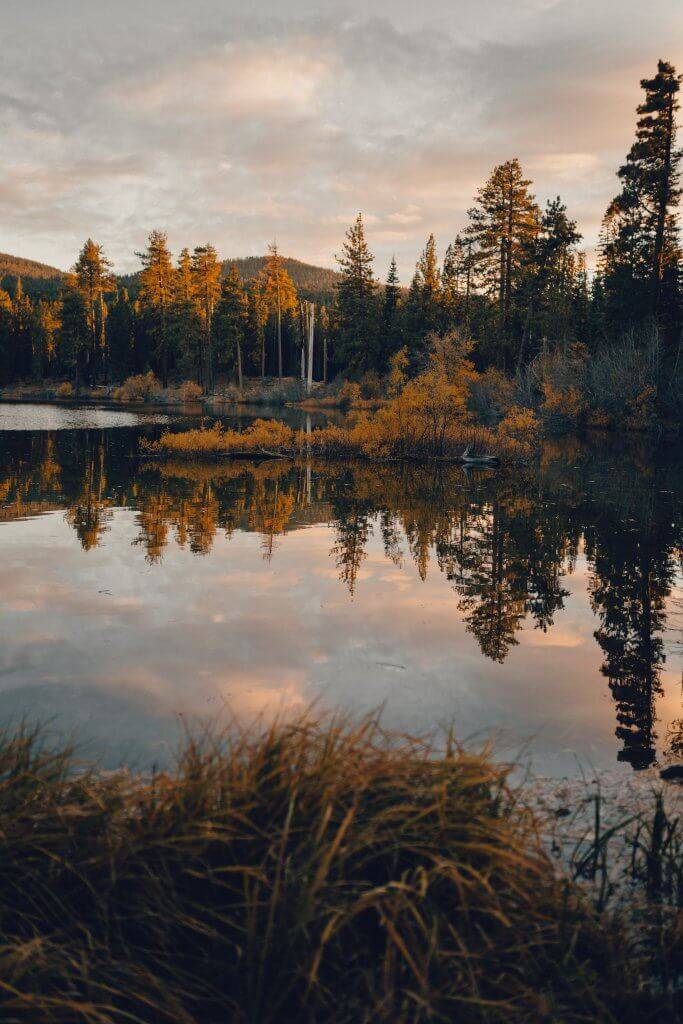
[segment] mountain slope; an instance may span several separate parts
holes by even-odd
[[[32,260],[8,254],[0,253],[0,288],[13,292],[17,278],[21,278],[25,292],[35,298],[56,298],[62,280],[65,276],[64,272],[54,267]]]
[[[282,257],[282,264],[301,293],[305,298],[316,299],[320,301],[331,299],[340,278],[339,273],[333,270],[312,265],[293,258]],[[268,258],[253,256],[223,261],[224,268],[235,265],[242,280],[246,282],[251,280],[255,277],[264,269]]]
[[[52,279],[65,277],[65,273],[57,268],[32,260],[7,254],[0,253],[0,277],[9,276],[36,279]]]

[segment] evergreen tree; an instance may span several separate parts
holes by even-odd
[[[530,181],[524,178],[518,159],[514,159],[497,166],[484,186],[479,190],[474,206],[469,212],[470,221],[467,232],[476,249],[476,265],[479,283],[485,292],[496,299],[498,310],[497,324],[500,334],[497,346],[499,364],[511,367],[514,344],[512,333],[513,321],[513,302],[525,273],[525,258],[539,229],[539,210],[529,190]]]
[[[0,289],[0,382],[7,384],[13,380],[13,312],[12,301],[9,294],[5,291]]]
[[[243,364],[245,339],[247,334],[249,311],[247,296],[234,263],[221,283],[221,293],[216,312],[215,320],[219,354],[219,358],[234,364],[239,390],[243,389]]]
[[[335,306],[336,334],[336,363],[338,368],[353,375],[359,375],[375,367],[377,356],[378,315],[377,300],[377,286],[373,271],[374,258],[366,242],[362,215],[358,214],[354,223],[347,232],[342,254],[336,258],[340,268],[341,279],[337,287]]]
[[[384,288],[381,323],[379,361],[381,369],[387,367],[390,356],[401,347],[401,328],[399,314],[400,286],[395,257],[392,256]]]
[[[77,285],[83,295],[87,316],[89,343],[86,360],[83,370],[87,383],[93,384],[99,372],[103,371],[106,379],[108,373],[105,330],[106,312],[104,295],[114,287],[109,260],[104,255],[103,248],[89,238],[84,244],[74,267],[74,273]]]
[[[623,326],[646,315],[652,315],[677,328],[680,317],[680,298],[678,284],[680,269],[677,212],[680,195],[680,166],[682,151],[676,148],[678,97],[682,78],[671,64],[660,60],[655,78],[640,80],[646,99],[637,108],[636,138],[618,175],[623,187],[606,212],[601,241],[601,269],[604,276],[608,304],[618,324]]]
[[[248,294],[248,331],[251,341],[250,347],[258,363],[258,371],[262,380],[266,377],[266,327],[268,319],[268,303],[265,291],[265,276],[261,273],[253,282]]]
[[[21,276],[16,283],[12,306],[12,375],[14,379],[27,377],[34,374],[34,359],[33,355],[35,335],[35,320],[30,297],[24,292]]]
[[[133,362],[135,334],[134,313],[127,289],[122,288],[117,291],[116,301],[111,306],[107,320],[107,339],[111,373],[112,379],[121,381],[132,373],[134,366]]]
[[[566,206],[559,197],[547,203],[541,220],[538,233],[531,241],[525,258],[526,270],[524,291],[519,300],[524,304],[522,335],[517,360],[518,370],[526,358],[534,356],[539,338],[544,338],[553,345],[576,340],[576,326],[574,319],[576,292],[578,284],[579,259],[575,249],[581,238],[575,221],[568,219]]]
[[[215,249],[210,243],[195,248],[191,257],[190,270],[193,296],[198,310],[200,322],[199,371],[200,383],[207,392],[211,390],[213,383],[213,356],[212,345],[214,312],[220,293],[221,266]]]
[[[41,299],[34,310],[34,323],[32,357],[34,379],[41,380],[46,376],[52,376],[56,367],[57,351],[57,334],[60,324],[57,304]]]
[[[62,355],[66,369],[74,376],[78,388],[86,378],[88,366],[91,337],[89,310],[84,295],[75,278],[71,276],[63,290],[61,304],[61,335]]]
[[[173,267],[171,254],[168,247],[166,234],[157,230],[150,232],[147,251],[137,254],[142,262],[143,268],[139,275],[140,285],[140,300],[154,343],[154,352],[161,370],[162,385],[168,387],[169,362],[171,355],[172,334],[171,323],[171,306],[173,301],[175,272]]]
[[[274,241],[268,248],[269,255],[264,270],[262,290],[274,336],[277,374],[281,379],[284,372],[284,341],[293,333],[294,321],[298,314],[299,304],[296,287],[284,266],[276,243]]]

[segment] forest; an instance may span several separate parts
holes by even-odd
[[[399,281],[395,259],[381,282],[360,213],[345,235],[336,273],[321,270],[298,289],[275,242],[266,256],[224,265],[212,243],[183,249],[174,260],[164,231],[152,230],[137,275],[115,276],[103,245],[88,238],[54,298],[39,274],[37,289],[25,288],[17,275],[10,290],[0,290],[0,383],[63,381],[77,388],[117,384],[134,375],[152,373],[164,388],[172,381],[194,381],[205,395],[231,380],[241,389],[246,378],[304,377],[327,384],[353,381],[365,399],[383,396],[397,364],[409,378],[423,373],[435,337],[456,335],[467,342],[479,384],[479,418],[495,422],[502,394],[510,404],[541,409],[544,419],[643,429],[680,424],[683,393],[680,354],[683,319],[682,263],[678,214],[681,155],[676,139],[681,76],[671,64],[660,60],[654,78],[643,80],[634,141],[617,173],[618,189],[604,214],[595,271],[588,271],[577,223],[559,195],[540,205],[518,159],[509,159],[495,167],[475,196],[468,217],[439,260],[434,235],[429,235],[408,288]]]

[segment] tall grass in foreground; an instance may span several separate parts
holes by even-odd
[[[4,1022],[45,1022],[219,1024],[402,1022],[642,1022],[675,1019],[675,997],[670,980],[653,971],[648,950],[607,914],[598,915],[573,885],[559,877],[541,847],[532,818],[517,807],[501,769],[450,744],[441,753],[410,739],[384,735],[372,720],[359,725],[303,720],[258,733],[229,733],[219,740],[189,741],[173,773],[142,780],[75,770],[69,752],[49,753],[34,734],[5,735],[0,742],[0,1019]]]

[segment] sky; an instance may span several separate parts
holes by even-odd
[[[118,272],[131,271],[151,229],[166,230],[173,252],[211,240],[224,258],[261,254],[275,237],[283,253],[331,267],[350,221],[362,211],[380,279],[394,254],[405,284],[430,231],[435,233],[440,253],[463,226],[474,196],[496,163],[518,156],[541,204],[560,193],[580,228],[590,259],[605,207],[616,190],[615,172],[632,142],[640,77],[653,75],[660,56],[683,68],[683,21],[680,0],[383,0],[316,3],[305,0],[192,0],[0,0],[0,250],[68,269],[88,235],[103,245]]]

